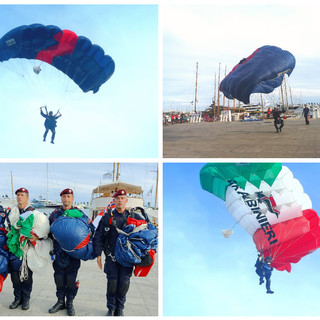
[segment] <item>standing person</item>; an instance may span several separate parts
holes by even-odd
[[[309,125],[309,115],[310,111],[307,105],[306,104],[303,110],[303,114],[305,119],[305,124],[308,125]]]
[[[48,114],[47,108],[46,106],[44,107],[40,107],[40,114],[46,119],[44,124],[46,129],[43,137],[43,141],[46,141],[46,137],[48,133],[49,129],[52,132],[51,141],[52,144],[54,144],[55,133],[55,129],[57,125],[57,119],[62,116],[62,115],[59,110],[57,112],[54,116],[52,111],[51,110]],[[42,110],[42,108],[45,108],[46,113],[45,114]]]
[[[276,107],[273,111],[274,125],[277,131],[276,131],[278,134],[279,130],[281,132],[284,125],[284,122],[280,115],[280,112]],[[280,125],[279,127],[277,126]]]
[[[14,301],[10,304],[9,309],[16,309],[22,303],[22,310],[29,310],[29,303],[32,290],[33,278],[33,273],[28,267],[27,269],[28,277],[23,281],[20,280],[20,271],[15,267],[14,262],[17,262],[18,258],[14,260],[10,259],[9,262],[9,271],[11,275],[11,280],[13,285],[14,293]],[[20,215],[35,210],[30,204],[29,199],[29,193],[27,189],[22,187],[15,191],[16,196],[17,204],[12,207],[8,213],[9,227],[16,224],[19,219]],[[28,241],[36,241],[39,239],[37,235],[34,234]]]
[[[116,191],[113,196],[115,205],[115,209],[109,214],[106,213],[101,219],[93,239],[93,244],[95,253],[97,256],[97,262],[98,266],[102,271],[102,266],[101,253],[104,252],[106,258],[104,266],[104,271],[107,277],[107,307],[108,309],[107,316],[123,316],[124,305],[126,300],[126,295],[129,289],[130,283],[130,278],[132,275],[133,267],[126,267],[119,264],[116,260],[114,255],[114,251],[118,235],[117,229],[123,229],[126,225],[126,221],[130,214],[126,207],[128,200],[126,190],[121,189]],[[141,220],[143,219],[139,216],[135,215],[134,219]]]
[[[55,313],[66,308],[68,316],[75,316],[75,310],[73,305],[73,301],[78,291],[76,280],[79,268],[80,268],[80,259],[77,259],[70,256],[63,250],[55,239],[53,239],[53,250],[52,255],[54,258],[53,264],[54,274],[54,279],[56,287],[56,295],[58,299],[57,303],[49,309],[49,313]],[[50,225],[57,219],[64,214],[65,211],[74,208],[81,211],[73,206],[74,196],[72,189],[67,188],[61,191],[60,195],[61,197],[62,206],[52,212],[49,218]],[[92,229],[91,231],[94,232],[94,228],[92,224],[88,219],[89,224]],[[82,212],[84,217],[88,217]]]
[[[271,110],[269,106],[267,112],[267,119],[270,119],[271,114]]]

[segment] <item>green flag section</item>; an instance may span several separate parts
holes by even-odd
[[[76,218],[83,217],[83,213],[80,211],[76,209],[68,209],[70,210],[66,210],[62,216],[64,216]]]
[[[32,237],[31,232],[33,226],[34,220],[34,216],[35,215],[31,214],[25,219],[24,220],[21,216],[16,224],[17,229],[13,226],[11,226],[11,230],[7,235],[7,245],[9,249],[10,252],[14,254],[18,257],[21,258],[23,255],[23,251],[21,250],[21,246],[24,247],[27,241],[27,238],[31,238]],[[21,244],[20,242],[20,237],[22,236],[26,237],[25,238]]]
[[[259,188],[262,180],[264,180],[270,187],[274,182],[282,168],[282,163],[208,163],[200,170],[200,184],[203,189],[215,195],[225,201],[226,190],[229,185],[228,180],[235,180],[238,185],[243,189],[245,189],[246,183],[249,182],[258,188]]]

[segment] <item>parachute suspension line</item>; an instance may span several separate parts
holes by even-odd
[[[300,236],[290,240],[290,245],[286,247],[290,247],[294,245],[295,245],[295,243],[299,241],[304,235],[305,234],[301,234]],[[276,256],[278,256],[282,254],[286,249],[287,248],[282,248],[282,246],[279,246],[277,252]],[[290,230],[286,232],[288,234],[294,229],[295,225],[293,225]],[[290,256],[293,257],[295,256]]]
[[[233,233],[233,230],[237,224],[238,224],[241,219],[235,223],[232,227],[231,229],[222,229],[222,234],[225,238],[229,238]]]

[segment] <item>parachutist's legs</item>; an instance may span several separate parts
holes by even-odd
[[[132,276],[133,268],[134,267],[128,267],[120,266],[119,270],[118,283],[117,297],[116,306],[116,313],[118,314],[124,309],[124,305],[126,300],[126,295],[129,289],[130,283],[130,277]]]
[[[49,129],[46,128],[43,138],[43,141],[46,141],[46,137],[48,133]]]
[[[275,293],[270,289],[271,281],[271,272],[270,270],[266,270],[265,272],[266,284],[267,293]]]
[[[282,119],[281,121],[280,128],[279,129],[281,133],[282,130],[280,129],[282,129],[284,125],[284,121]]]
[[[28,267],[28,279],[22,282],[22,301],[29,301],[30,299],[32,289],[33,281],[33,273]]]
[[[51,129],[52,135],[51,139],[51,143],[55,142],[54,141],[55,135],[55,129]]]
[[[16,300],[21,301],[22,297],[22,282],[20,281],[19,272],[14,271],[12,272],[11,273],[11,279],[13,287],[14,296]]]
[[[79,259],[72,259],[68,266],[65,270],[65,280],[66,294],[66,298],[67,302],[69,301],[73,301],[73,300],[77,294],[78,290],[76,282],[78,271],[80,267],[80,263],[81,263]]]
[[[259,269],[257,269],[256,272],[258,274],[259,278],[259,284],[260,286],[263,282],[264,284],[264,275],[263,270]]]
[[[116,298],[118,283],[118,271],[120,265],[115,262],[113,262],[110,256],[107,256],[105,261],[104,270],[107,276],[107,291],[106,295],[107,301],[107,308],[111,311],[115,311],[116,307]]]
[[[56,268],[54,267],[55,270],[54,275],[54,279],[56,287],[56,295],[59,300],[65,300],[66,291],[65,284],[65,276],[63,272],[61,272],[60,268]]]

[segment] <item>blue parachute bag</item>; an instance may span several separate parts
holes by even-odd
[[[79,217],[77,218],[65,216],[66,217],[61,216],[52,223],[50,230],[56,240],[64,251],[70,256],[74,258],[80,259],[84,261],[91,260],[95,259],[96,256],[93,249],[91,230],[88,222],[86,217]]]
[[[4,276],[6,276],[8,272],[9,266],[9,252],[4,250],[1,247],[0,250],[0,274]]]
[[[2,247],[6,246],[7,236],[6,238],[6,233],[4,232],[4,228],[1,227],[1,223],[0,225],[0,248],[4,248]]]
[[[114,252],[115,257],[118,263],[124,266],[131,267],[140,264],[145,256],[147,255],[150,249],[156,250],[158,242],[158,233],[156,227],[150,223],[146,224],[143,224],[137,227],[135,225],[131,224],[127,226],[122,230],[118,230],[119,234],[116,244]]]

